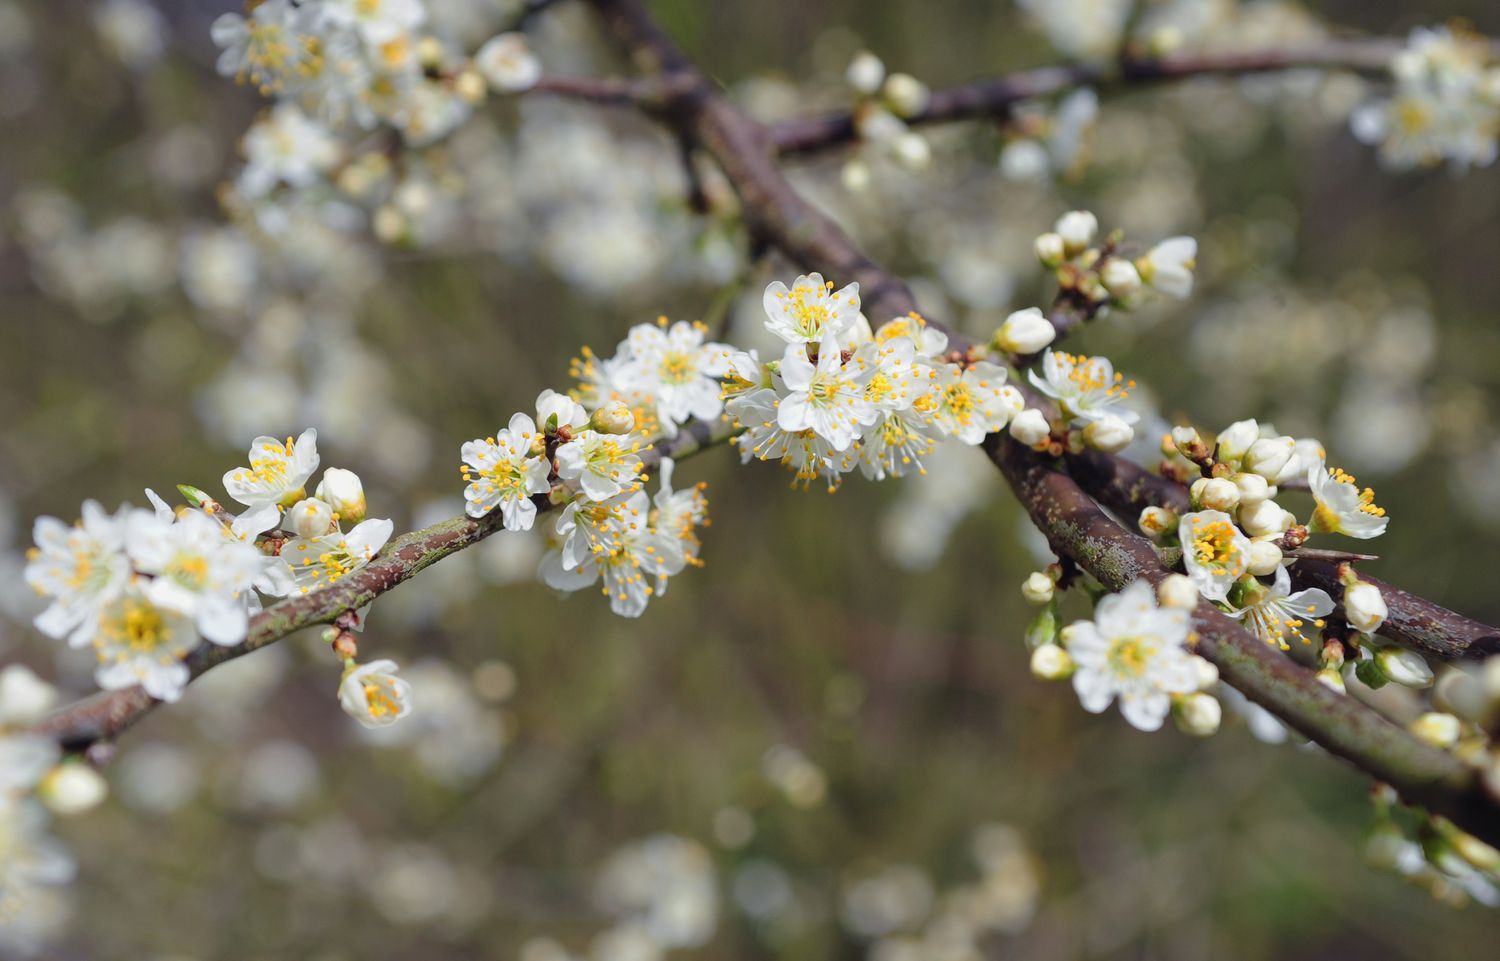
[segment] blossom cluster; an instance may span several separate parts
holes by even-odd
[[[236,185],[242,197],[262,198],[279,185],[302,189],[334,176],[349,193],[368,194],[383,180],[386,166],[379,151],[358,154],[341,137],[385,128],[397,131],[406,144],[419,147],[435,142],[465,122],[490,89],[506,93],[529,89],[540,76],[540,68],[521,34],[503,33],[492,38],[471,55],[450,48],[436,32],[427,32],[428,10],[424,0],[264,0],[244,14],[225,13],[212,24],[212,37],[220,49],[218,72],[255,85],[265,96],[277,98],[276,106],[247,132],[242,143],[247,160]]]
[[[646,493],[642,448],[658,435],[674,434],[692,416],[712,420],[723,408],[715,375],[726,370],[724,345],[705,343],[702,326],[681,322],[668,328],[664,322],[635,327],[615,357],[597,362],[588,353],[575,369],[583,382],[576,394],[590,403],[548,389],[537,398],[536,417],[518,412],[494,435],[465,443],[461,450],[467,514],[478,519],[497,511],[505,530],[527,531],[535,524],[539,502],[563,506],[552,528],[557,545],[542,558],[538,575],[553,589],[570,592],[599,584],[615,613],[632,618],[643,613],[651,596],[664,592],[669,578],[698,561],[697,527],[706,521],[707,504],[702,485],[679,491],[672,488],[673,463],[669,457],[659,461],[659,489],[653,497]]]
[[[190,504],[175,510],[150,489],[145,492],[154,509],[122,507],[110,514],[94,500],[83,503],[81,520],[71,525],[49,516],[36,520],[35,545],[23,574],[28,584],[51,603],[34,621],[40,631],[75,648],[93,648],[97,661],[95,680],[103,689],[116,690],[139,684],[154,698],[175,702],[191,676],[186,657],[203,642],[233,647],[246,638],[250,616],[262,608],[262,597],[285,597],[332,584],[365,566],[391,537],[392,521],[367,518],[363,485],[355,473],[337,468],[326,469],[312,497],[305,489],[319,465],[316,430],[309,429],[296,439],[257,438],[248,453],[248,465],[226,471],[222,482],[227,495],[245,508],[237,517],[196,487],[179,487]]]
[[[1413,29],[1405,48],[1393,57],[1390,67],[1395,86],[1392,96],[1359,107],[1350,118],[1355,137],[1378,148],[1382,164],[1395,169],[1430,167],[1446,162],[1458,170],[1493,164],[1500,149],[1500,69],[1485,38],[1445,27]]]

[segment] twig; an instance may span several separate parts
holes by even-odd
[[[1084,86],[1117,89],[1201,76],[1238,76],[1306,68],[1343,69],[1370,75],[1385,73],[1392,55],[1400,49],[1402,41],[1387,39],[1330,40],[1304,48],[1173,55],[1155,58],[1125,58],[1112,63],[1079,63],[1048,66],[935,90],[925,110],[907,119],[909,125],[924,125],[984,118],[1005,119],[1016,104],[1058,94]],[[772,141],[782,156],[816,153],[858,139],[853,114],[845,110],[820,116],[783,121],[771,127]]]

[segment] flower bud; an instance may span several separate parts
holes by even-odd
[[[1230,479],[1235,485],[1239,492],[1239,501],[1242,506],[1250,506],[1269,499],[1273,496],[1267,479],[1257,474],[1241,472],[1233,475]]]
[[[1023,444],[1033,447],[1047,440],[1051,429],[1044,415],[1038,409],[1026,409],[1014,417],[1009,424],[1009,432],[1014,439]]]
[[[1241,506],[1238,513],[1239,526],[1251,538],[1263,537],[1279,533],[1284,530],[1283,519],[1284,510],[1274,501],[1266,500],[1247,506]]]
[[[1029,603],[1039,606],[1049,603],[1054,598],[1055,586],[1054,581],[1043,572],[1032,572],[1023,583],[1021,590],[1024,599]]]
[[[387,204],[376,209],[372,219],[372,231],[378,240],[387,244],[395,244],[404,240],[408,233],[408,221],[404,214],[394,206]]]
[[[1142,510],[1137,522],[1138,528],[1150,538],[1157,539],[1169,531],[1176,530],[1179,519],[1177,514],[1172,510],[1155,506],[1150,506]]]
[[[1196,607],[1199,601],[1199,589],[1190,577],[1182,574],[1173,573],[1164,578],[1158,586],[1158,595],[1162,606],[1190,610]]]
[[[909,170],[918,171],[925,169],[931,161],[931,149],[927,140],[922,134],[912,131],[908,131],[896,137],[891,143],[892,156],[902,166]]]
[[[1207,737],[1217,732],[1222,718],[1222,708],[1217,699],[1207,694],[1195,693],[1177,697],[1173,705],[1173,716],[1179,730],[1188,735],[1198,737]]]
[[[1133,428],[1121,418],[1113,415],[1106,415],[1096,420],[1090,421],[1083,430],[1083,439],[1088,446],[1107,453],[1115,453],[1122,450],[1130,444],[1134,436]]]
[[[909,74],[895,72],[886,78],[883,88],[883,96],[892,111],[897,115],[904,118],[913,117],[925,111],[930,100],[930,91],[926,85]]]
[[[39,678],[29,667],[17,663],[0,670],[0,727],[29,725],[42,718],[56,703],[58,696],[57,688]]]
[[[850,158],[841,169],[841,180],[845,189],[852,193],[861,193],[869,188],[872,177],[868,165],[858,158]]]
[[[1000,350],[1018,354],[1035,354],[1050,345],[1056,337],[1056,330],[1039,308],[1032,307],[1011,313],[997,331],[993,340],[994,345]]]
[[[1100,272],[1100,281],[1108,291],[1118,299],[1127,299],[1138,293],[1143,285],[1138,271],[1131,261],[1118,257],[1111,257],[1105,263]]]
[[[72,815],[86,812],[101,803],[108,796],[108,785],[100,774],[84,762],[66,762],[55,767],[37,786],[37,794],[44,803],[56,813],[64,815]]]
[[[1062,680],[1071,675],[1074,669],[1073,661],[1064,648],[1057,644],[1043,644],[1033,651],[1030,660],[1030,668],[1033,675],[1044,680]]]
[[[1191,451],[1204,445],[1197,429],[1189,425],[1179,425],[1172,428],[1170,436],[1175,449],[1185,457],[1192,458]]]
[[[1464,832],[1456,831],[1449,839],[1457,853],[1472,866],[1482,871],[1491,872],[1500,871],[1500,850]]]
[[[1340,694],[1346,694],[1345,684],[1339,669],[1329,667],[1319,670],[1314,678],[1326,687]]]
[[[467,68],[459,72],[454,81],[454,92],[465,102],[473,106],[479,105],[486,99],[487,87],[485,79],[477,69]]]
[[[1217,667],[1205,658],[1197,655],[1190,655],[1190,660],[1193,665],[1197,690],[1206,691],[1217,684],[1220,676]]]
[[[1050,232],[1039,235],[1034,242],[1034,251],[1041,264],[1050,269],[1060,266],[1066,258],[1065,245],[1063,238],[1057,232]]]
[[[1217,477],[1215,478],[1201,478],[1192,485],[1192,492],[1199,505],[1203,508],[1222,511],[1227,513],[1232,511],[1239,505],[1239,491],[1235,484],[1226,478]]]
[[[496,92],[513,93],[531,89],[540,78],[542,71],[540,63],[530,49],[525,36],[518,32],[507,32],[493,37],[482,45],[474,56],[474,65]]]
[[[338,468],[327,468],[315,492],[316,497],[329,505],[343,523],[356,524],[366,518],[366,501],[362,483],[358,475],[352,471]]]
[[[1387,606],[1378,588],[1369,582],[1356,581],[1345,588],[1343,601],[1346,620],[1355,629],[1366,634],[1374,633],[1382,626],[1388,614]]]
[[[616,435],[629,434],[635,427],[635,417],[628,405],[621,401],[615,400],[605,403],[594,412],[589,422],[589,427],[600,433]]]
[[[1070,211],[1059,218],[1054,227],[1055,231],[1062,239],[1067,257],[1075,256],[1090,246],[1098,230],[1098,221],[1093,213],[1086,211]]]
[[[1220,461],[1231,462],[1240,460],[1259,437],[1259,427],[1254,418],[1234,423],[1219,434],[1217,440],[1217,456]]]
[[[334,530],[336,525],[333,508],[318,497],[300,500],[286,511],[283,520],[285,527],[297,536],[310,539],[322,536]]]
[[[1435,712],[1430,712],[1421,715],[1408,725],[1408,729],[1413,736],[1434,747],[1445,748],[1453,746],[1457,741],[1461,733],[1461,725],[1458,718],[1450,714]]]
[[[1421,689],[1431,686],[1434,680],[1434,673],[1424,658],[1414,651],[1394,646],[1381,649],[1375,656],[1375,661],[1382,674],[1391,681],[1406,687]]]
[[[1259,438],[1249,448],[1243,458],[1242,467],[1244,471],[1260,475],[1270,481],[1276,481],[1295,453],[1295,440],[1289,437]]]
[[[855,91],[864,95],[872,95],[879,89],[885,77],[885,66],[879,57],[869,51],[862,51],[852,59],[846,70],[845,79]]]
[[[1248,557],[1249,572],[1258,577],[1271,575],[1279,568],[1283,560],[1283,553],[1277,545],[1269,541],[1252,541]]]

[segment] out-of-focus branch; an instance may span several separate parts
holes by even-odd
[[[768,129],[740,111],[714,83],[699,71],[660,29],[639,0],[591,0],[626,53],[646,75],[671,78],[678,93],[657,111],[679,137],[696,143],[718,162],[742,201],[751,231],[805,268],[823,271],[840,280],[859,280],[866,310],[877,322],[913,310],[916,302],[905,283],[870,260],[836,223],[806,202],[784,177]],[[1197,612],[1200,651],[1216,663],[1229,683],[1334,753],[1400,790],[1409,800],[1428,805],[1480,837],[1500,842],[1500,809],[1483,794],[1474,772],[1449,754],[1427,746],[1359,702],[1321,687],[1310,673],[1267,647],[1206,603]],[[1017,495],[1061,555],[1070,558],[1114,590],[1140,575],[1156,581],[1168,573],[1149,544],[1111,521],[1071,477],[1053,470],[1005,436],[991,435],[987,446]],[[954,337],[956,349],[969,349],[966,339]]]
[[[1384,74],[1393,54],[1401,48],[1401,41],[1381,38],[1357,40],[1330,39],[1306,47],[1182,54],[1151,58],[1127,58],[1105,63],[1080,63],[1049,66],[933,90],[927,108],[906,120],[913,126],[977,119],[1004,119],[1016,104],[1091,85],[1102,89],[1119,89],[1203,76],[1238,76],[1310,68],[1349,70],[1364,74]],[[853,112],[837,111],[820,116],[785,120],[770,127],[773,143],[781,155],[811,154],[858,139]]]
[[[1379,633],[1443,660],[1500,653],[1500,628],[1489,626],[1360,572],[1360,578],[1378,587],[1390,612]],[[1125,459],[1092,451],[1068,456],[1068,469],[1082,488],[1132,526],[1144,506],[1163,506],[1180,513],[1190,510],[1187,488]],[[1341,601],[1344,587],[1338,576],[1339,563],[1316,557],[1298,557],[1290,572],[1298,586],[1323,588],[1337,601]]]
[[[187,662],[194,679],[216,665],[267,646],[300,629],[330,623],[346,612],[356,611],[438,561],[503,529],[499,510],[481,519],[459,517],[393,538],[368,565],[331,586],[282,601],[253,616],[245,641],[230,647],[203,644],[190,655]],[[99,693],[69,705],[35,725],[33,731],[56,739],[66,750],[83,751],[97,742],[114,739],[159,703],[138,686],[122,690]],[[726,441],[737,432],[727,421],[708,422],[692,421],[682,427],[677,437],[660,443],[641,454],[647,468],[655,468],[664,456],[680,459]],[[553,509],[545,494],[534,498],[540,512]]]
[[[1494,844],[1500,837],[1500,809],[1486,796],[1475,771],[1448,753],[1427,746],[1354,699],[1326,688],[1308,671],[1253,636],[1206,601],[1193,612],[1197,652],[1215,664],[1224,680],[1322,747],[1398,790],[1407,801],[1422,804]],[[1169,573],[1148,541],[1124,529],[1107,515],[1073,478],[1054,470],[1040,456],[1007,437],[992,435],[986,447],[1030,516],[1060,556],[1070,557],[1108,588],[1118,591],[1138,577],[1157,583]]]

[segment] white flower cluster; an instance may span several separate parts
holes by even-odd
[[[435,33],[424,32],[429,13],[425,0],[269,0],[253,5],[246,15],[224,14],[212,24],[212,39],[221,49],[218,72],[255,85],[264,95],[278,98],[277,106],[244,136],[247,163],[237,186],[247,198],[264,196],[279,184],[305,188],[332,172],[348,153],[339,140],[341,130],[369,131],[379,127],[395,128],[409,145],[422,146],[447,135],[469,118],[473,107],[484,100],[487,86],[503,93],[529,89],[540,76],[540,68],[520,34],[503,34],[490,39],[471,58],[449,48]]]
[[[663,317],[656,325],[637,325],[611,358],[599,359],[586,350],[574,367],[580,400],[548,389],[538,396],[536,417],[517,412],[495,436],[470,441],[461,448],[467,514],[477,519],[499,509],[503,526],[512,532],[531,529],[538,510],[535,498],[546,494],[556,503],[567,501],[554,526],[557,544],[542,560],[539,573],[545,583],[557,590],[574,591],[600,583],[615,613],[632,618],[643,613],[651,596],[665,591],[668,578],[699,561],[695,528],[706,520],[707,504],[700,485],[679,492],[672,488],[673,461],[665,458],[660,465],[660,489],[653,499],[644,490],[642,447],[661,436],[673,436],[691,418],[712,422],[723,410],[718,378],[728,372],[729,348],[706,340],[704,325],[682,322],[669,326]]]
[[[76,648],[92,647],[99,662],[94,676],[100,687],[113,690],[140,684],[152,697],[175,702],[190,677],[185,657],[203,641],[232,647],[246,638],[250,614],[261,608],[261,595],[277,597],[330,584],[365,565],[391,536],[390,520],[362,520],[366,508],[360,479],[350,471],[326,470],[315,497],[307,498],[304,487],[319,465],[314,429],[295,439],[258,438],[249,451],[249,465],[228,471],[222,480],[229,495],[248,509],[235,518],[196,488],[181,488],[193,505],[176,511],[148,489],[154,511],[124,506],[110,515],[95,501],[84,502],[81,520],[70,526],[51,516],[37,519],[25,580],[51,603],[35,620],[39,630]],[[339,525],[343,521],[360,521],[346,534]]]
[[[1351,127],[1357,139],[1377,147],[1382,164],[1398,170],[1434,166],[1446,161],[1458,170],[1492,164],[1500,150],[1500,69],[1485,38],[1443,27],[1415,29],[1411,34],[1407,46],[1393,58],[1390,67],[1396,85],[1392,96],[1360,107],[1351,115]]]
[[[854,124],[862,149],[846,163],[842,171],[843,184],[852,191],[859,192],[869,188],[872,179],[867,161],[871,156],[890,160],[910,170],[917,171],[927,167],[931,159],[931,146],[923,135],[909,127],[906,121],[927,111],[931,95],[929,87],[908,73],[888,73],[882,59],[868,51],[862,51],[850,62],[844,77],[859,99],[854,111]]]
[[[1147,288],[1176,299],[1186,299],[1192,293],[1197,252],[1197,241],[1187,236],[1170,237],[1136,258],[1124,257],[1119,251],[1121,237],[1118,230],[1101,244],[1095,244],[1099,230],[1098,219],[1092,212],[1078,210],[1068,212],[1058,219],[1052,231],[1039,235],[1034,242],[1034,250],[1043,265],[1056,271],[1062,290],[1074,291],[1097,309],[1108,305],[1128,309],[1138,304]]]
[[[821,477],[833,491],[854,468],[874,480],[923,472],[922,461],[943,438],[977,446],[987,434],[1002,430],[1025,406],[1020,391],[1007,383],[1007,370],[987,361],[964,363],[948,361],[948,337],[915,314],[890,321],[872,334],[861,312],[857,284],[836,290],[817,273],[797,278],[791,288],[777,281],[765,293],[766,328],[788,344],[779,360],[763,364],[753,353],[737,352],[730,359],[731,373],[725,384],[726,411],[745,432],[736,439],[743,460],[779,460],[805,485]]]

